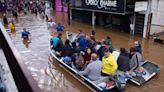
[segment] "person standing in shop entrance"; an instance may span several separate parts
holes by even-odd
[[[134,24],[130,24],[130,35],[134,35]]]

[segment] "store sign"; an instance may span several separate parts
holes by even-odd
[[[139,2],[135,2],[135,12],[137,12],[146,11],[148,6],[148,2],[146,1],[139,1],[141,2],[137,1]]]
[[[119,13],[124,13],[125,11],[125,7],[126,3],[125,5],[125,0],[82,0],[82,8],[90,9],[97,10],[105,11]]]
[[[100,9],[103,8],[108,9],[108,7],[117,7],[117,1],[116,0],[112,1],[108,0],[104,1],[106,0],[85,0],[86,5],[91,5],[98,6],[96,7]]]

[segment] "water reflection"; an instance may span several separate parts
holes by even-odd
[[[31,40],[29,39],[23,39],[22,41],[26,48],[28,48],[30,43],[31,43]]]

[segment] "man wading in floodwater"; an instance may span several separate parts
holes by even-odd
[[[26,47],[27,48],[30,46],[27,44],[31,43],[30,38],[31,35],[30,32],[27,31],[26,28],[23,28],[22,36],[23,40],[23,43]]]
[[[24,31],[22,33],[22,38],[25,39],[29,39],[29,36],[31,36],[30,32],[26,31],[26,28],[23,28]]]

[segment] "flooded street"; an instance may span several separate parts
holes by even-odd
[[[37,17],[34,15],[29,14],[26,16],[20,16],[17,23],[16,24],[16,31],[17,29],[16,35],[11,34],[11,38],[16,47],[22,56],[24,60],[24,62],[27,66],[34,78],[37,81],[40,88],[43,89],[43,92],[90,92],[90,90],[80,83],[65,71],[59,67],[59,66],[56,62],[53,67],[50,67],[48,63],[50,62],[49,59],[49,48],[50,32],[47,28],[47,25],[45,21],[41,19],[39,15]],[[116,30],[111,30],[108,28],[96,27],[96,39],[100,40],[103,39],[108,35],[112,38],[113,44],[115,48],[125,47],[128,51],[131,46],[133,46],[133,42],[137,40],[141,42],[143,50],[143,56],[144,58],[152,61],[160,65],[161,69],[157,76],[156,76],[148,82],[145,84],[141,86],[136,86],[136,85],[132,83],[128,83],[126,90],[126,92],[147,92],[145,91],[154,92],[163,92],[164,88],[164,71],[163,67],[164,63],[164,45],[153,43],[153,39],[149,40],[142,39],[142,37],[138,35],[134,37],[130,37],[128,33],[127,32],[123,32]],[[68,31],[78,32],[79,29],[81,29],[88,35],[89,35],[92,29],[91,25],[89,24],[82,23],[75,21],[73,21],[71,26],[67,26],[67,14],[56,12],[56,13],[48,11],[52,17],[53,16],[54,16],[54,20],[56,23],[60,23],[59,22],[65,26],[65,29],[63,33],[65,39],[65,32]],[[21,31],[22,33],[24,26],[29,32],[30,30],[31,36],[32,34],[31,42],[22,41],[21,35]],[[161,37],[164,39],[164,36]]]

